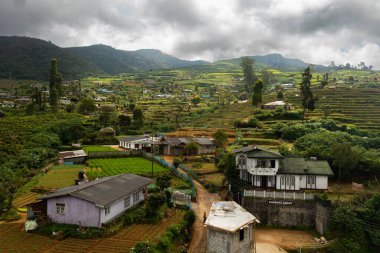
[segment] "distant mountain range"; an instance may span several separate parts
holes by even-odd
[[[0,36],[0,77],[4,78],[8,78],[11,72],[13,78],[24,79],[48,80],[49,65],[51,58],[57,58],[59,69],[65,79],[75,79],[86,76],[92,75],[115,74],[126,72],[182,68],[199,68],[201,69],[230,67],[239,68],[240,58],[228,60],[218,61],[214,63],[210,63],[205,61],[192,61],[182,60],[154,49],[144,49],[133,51],[118,50],[106,45],[96,45],[81,47],[62,48],[57,46],[50,42],[34,38],[13,36]],[[297,59],[289,59],[277,54],[272,54],[264,56],[253,56],[256,65],[289,70],[300,70],[308,66],[309,64]],[[328,69],[325,66],[317,65],[313,68],[319,70]]]

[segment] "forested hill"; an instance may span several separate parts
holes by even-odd
[[[267,67],[277,69],[288,71],[302,71],[311,64],[298,59],[293,59],[284,57],[280,54],[269,54],[261,56],[260,55],[254,56],[248,56],[254,60],[254,65],[259,68],[263,67]],[[241,64],[241,58],[235,58],[233,59],[229,59],[217,61],[209,65],[200,66],[197,68],[206,68],[219,69],[221,70],[226,68],[233,69],[241,69],[240,62]],[[321,65],[313,65],[313,70],[318,71],[327,71],[328,67]]]
[[[43,40],[33,38],[12,36],[0,36],[0,77],[4,78],[8,78],[11,72],[13,78],[27,79],[48,80],[49,63],[51,58],[57,58],[60,71],[65,79],[76,79],[80,77],[97,74],[115,74],[132,71],[142,71],[154,69],[169,69],[204,64],[207,62],[201,61],[186,61],[163,53],[157,50],[147,49],[132,51],[117,50],[109,46],[101,45],[95,45],[84,47],[62,48]]]

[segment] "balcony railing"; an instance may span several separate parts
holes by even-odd
[[[293,192],[289,192],[281,191],[283,192],[277,191],[268,191],[262,190],[264,191],[256,190],[244,190],[244,196],[247,197],[263,198],[274,199],[286,199],[307,200],[313,200],[314,198],[314,194],[310,193]]]

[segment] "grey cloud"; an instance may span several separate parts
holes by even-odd
[[[175,0],[114,0],[110,1],[98,0],[1,0],[0,5],[0,35],[23,35],[50,40],[60,46],[76,46],[88,44],[101,43],[128,50],[146,47],[157,48],[174,55],[190,59],[205,57],[206,60],[237,57],[244,55],[263,54],[275,52],[287,54],[289,56],[319,63],[325,63],[335,58],[352,57],[356,59],[363,57],[372,64],[380,66],[380,61],[373,55],[379,51],[380,31],[380,4],[374,0],[326,0],[322,1],[272,0],[239,0],[235,1],[221,0]],[[320,52],[326,52],[325,56]]]

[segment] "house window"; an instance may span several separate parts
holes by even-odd
[[[134,201],[135,203],[139,201],[140,200],[140,196],[139,192],[135,192],[134,195]]]
[[[61,203],[56,203],[56,213],[59,214],[65,214],[65,204]]]
[[[285,177],[283,176],[281,176],[280,181],[282,186],[286,185],[285,184]]]
[[[124,198],[124,208],[126,208],[130,206],[130,195],[129,195],[125,197]]]
[[[242,155],[238,157],[238,165],[246,165],[247,160],[245,156],[243,155]]]
[[[258,160],[257,163],[257,167],[261,167],[262,168],[266,166],[266,161],[264,160]]]
[[[275,168],[275,160],[270,160],[271,164],[271,168]]]
[[[244,229],[240,229],[240,233],[239,231],[240,235],[240,241],[243,241],[244,239]]]
[[[108,207],[105,207],[105,215],[109,215],[110,213],[110,206],[106,206]]]
[[[316,180],[315,176],[308,176],[307,179],[307,183],[310,185],[314,185],[315,184],[315,180]]]

